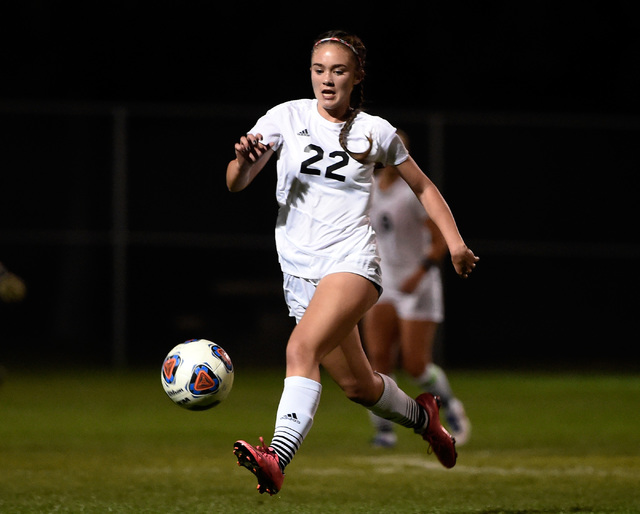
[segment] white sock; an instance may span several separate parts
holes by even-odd
[[[413,428],[420,433],[425,429],[428,423],[428,416],[424,408],[418,405],[416,401],[410,397],[399,388],[393,379],[378,372],[384,383],[384,390],[378,402],[372,406],[368,407],[370,411],[380,417],[394,422],[408,428]]]
[[[370,410],[368,412],[369,418],[373,427],[376,432],[392,432],[394,429],[394,423],[387,419],[382,418],[374,413]],[[389,374],[388,377],[395,381],[396,379],[395,374]]]
[[[296,376],[285,378],[284,388],[277,411],[274,435],[270,445],[278,455],[282,471],[289,464],[311,428],[316,411],[319,404],[322,388],[321,384],[313,380],[303,377]]]
[[[453,393],[447,378],[446,374],[443,369],[435,364],[431,363],[427,365],[423,374],[415,379],[416,384],[425,392],[429,392],[440,397],[443,403],[443,406],[446,408],[453,397]]]

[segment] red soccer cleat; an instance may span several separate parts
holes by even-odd
[[[439,408],[441,404],[440,398],[429,393],[423,393],[416,398],[416,402],[425,409],[429,417],[428,425],[422,434],[423,439],[428,442],[431,448],[442,465],[450,469],[456,465],[457,453],[455,446],[455,438],[441,425],[439,415]]]
[[[265,447],[263,438],[260,436],[260,446],[255,447],[242,440],[235,441],[233,452],[237,458],[239,466],[243,466],[248,469],[257,477],[258,481],[257,488],[261,495],[266,492],[272,495],[277,494],[281,488],[284,480],[284,474],[279,465],[279,459],[274,450],[270,447]]]

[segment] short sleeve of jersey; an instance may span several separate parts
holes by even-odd
[[[354,136],[360,135],[371,138],[372,142],[372,150],[367,159],[383,166],[391,165],[396,166],[407,160],[409,154],[403,142],[397,133],[396,128],[392,126],[389,122],[382,118],[364,113],[360,113],[352,129]],[[363,151],[364,148],[355,147],[354,151]]]
[[[385,165],[391,165],[396,166],[407,160],[410,155],[398,133],[394,132],[390,137],[388,142],[385,146],[387,147],[387,152]]]
[[[281,130],[284,105],[282,104],[271,109],[264,114],[248,132],[252,134],[262,134],[262,143],[267,144],[274,143],[273,150],[276,151],[279,149],[283,142],[282,130]]]

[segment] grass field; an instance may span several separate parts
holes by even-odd
[[[629,375],[559,373],[544,375],[508,372],[452,372],[449,379],[466,406],[474,429],[471,441],[459,450],[458,464],[453,470],[442,469],[420,438],[403,428],[396,450],[373,450],[367,444],[371,434],[365,410],[345,400],[332,382],[325,378],[322,400],[313,429],[299,453],[288,468],[282,492],[272,498],[255,492],[256,479],[245,469],[236,466],[231,446],[237,437],[256,442],[261,434],[269,441],[282,384],[281,372],[236,371],[235,387],[226,403],[206,412],[188,412],[172,404],[162,393],[158,369],[123,373],[63,371],[58,372],[10,371],[0,391],[0,513],[52,512],[129,513],[219,512],[372,513],[464,512],[483,513],[640,512],[640,376]],[[417,392],[404,382],[407,392]]]

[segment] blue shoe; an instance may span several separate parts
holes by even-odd
[[[446,414],[445,418],[450,431],[455,438],[457,446],[461,446],[467,443],[470,437],[471,429],[471,424],[465,412],[464,406],[458,399],[454,398],[449,403],[446,409]]]
[[[397,436],[393,430],[385,430],[383,431],[378,431],[374,437],[371,442],[371,446],[377,448],[392,448],[396,446],[397,440]]]

